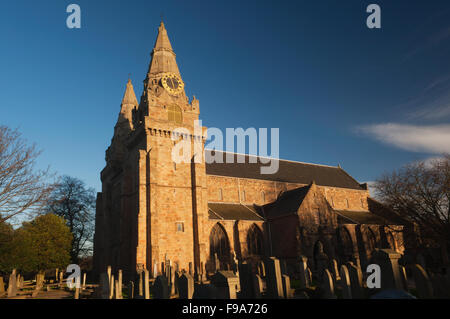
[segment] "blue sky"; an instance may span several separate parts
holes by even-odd
[[[104,153],[111,139],[129,72],[139,99],[162,13],[188,94],[200,99],[201,119],[206,127],[280,128],[280,158],[341,166],[361,182],[374,180],[381,174],[413,161],[434,157],[450,149],[450,1],[249,1],[61,1],[27,1],[17,0],[0,3],[0,123],[20,129],[26,139],[44,150],[38,162],[41,167],[49,165],[53,171],[78,177],[97,190],[101,187],[99,174],[105,163]],[[66,6],[71,3],[79,4],[82,11],[82,28],[74,31],[66,27]],[[366,28],[366,6],[374,2],[381,6],[381,30]]]

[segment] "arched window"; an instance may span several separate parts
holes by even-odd
[[[246,200],[246,194],[244,189],[242,192],[242,197],[241,199],[244,203]]]
[[[337,233],[338,245],[338,252],[339,256],[343,262],[351,261],[352,260],[353,250],[353,244],[350,233],[349,232],[345,227],[340,227],[342,228],[339,228]]]
[[[223,199],[223,193],[222,188],[219,188],[219,192],[218,190],[219,196],[219,200],[222,201]]]
[[[368,228],[366,233],[367,243],[366,243],[369,254],[377,248],[377,244],[376,237],[373,231],[369,228]]]
[[[258,227],[254,224],[253,224],[248,231],[247,236],[248,255],[259,255],[259,256],[263,255],[263,237],[262,233]]]
[[[265,192],[263,191],[261,191],[261,194],[262,202],[265,203]]]
[[[170,105],[168,108],[168,120],[172,122],[174,122],[178,124],[182,124],[182,113],[181,108],[176,105]]]
[[[225,265],[229,264],[230,260],[230,247],[228,238],[225,230],[221,225],[217,223],[212,229],[209,237],[210,241],[210,257],[213,259],[216,253],[221,265],[221,269],[225,269]]]

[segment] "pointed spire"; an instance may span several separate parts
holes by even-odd
[[[136,106],[138,105],[137,99],[135,94],[134,89],[132,84],[131,79],[128,79],[128,84],[127,82],[126,88],[122,101],[122,105],[130,104]]]
[[[168,35],[167,31],[163,22],[162,21],[158,29],[158,33],[156,41],[153,50],[151,54],[152,58],[150,64],[148,73],[147,78],[157,77],[159,74],[168,72],[173,73],[181,77],[179,71],[176,61],[176,56],[172,48]]]
[[[167,31],[163,22],[162,20],[158,29],[158,34],[154,47],[154,51],[160,50],[164,50],[173,51],[168,35]]]

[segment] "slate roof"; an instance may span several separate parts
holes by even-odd
[[[263,221],[263,217],[259,215],[253,205],[247,205],[231,203],[208,203],[208,211],[210,219],[229,220],[242,220],[259,221]]]
[[[343,224],[374,224],[379,225],[392,224],[380,216],[379,216],[369,211],[360,211],[338,210],[334,210],[338,215],[338,223]]]
[[[234,163],[208,163],[212,159],[214,154],[223,156],[225,162],[225,155],[228,152],[205,150],[206,166],[206,174],[213,175],[245,178],[304,184],[307,185],[313,181],[318,185],[325,186],[363,190],[360,184],[341,168],[337,167],[283,160],[279,159],[279,169],[277,173],[273,174],[260,174],[260,166],[269,166],[270,164],[256,163],[249,163],[249,157],[260,159],[255,156],[241,155],[245,157],[245,163],[237,163],[237,154],[233,153],[235,158]]]

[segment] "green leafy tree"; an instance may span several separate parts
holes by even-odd
[[[9,224],[5,222],[0,222],[0,273],[7,273],[13,268],[12,263],[11,257],[14,252],[12,242],[13,244],[13,238],[14,232],[13,227]]]
[[[14,233],[14,237],[12,245],[14,252],[11,258],[15,268],[27,273],[56,268],[63,268],[70,263],[70,255],[72,239],[72,235],[63,218],[57,216],[53,214],[48,214],[39,216],[30,222],[24,222],[21,228],[17,229]]]

